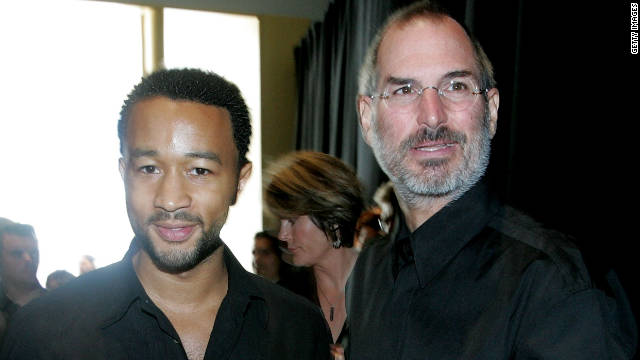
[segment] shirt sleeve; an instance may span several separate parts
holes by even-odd
[[[597,289],[589,288],[570,294],[548,307],[538,309],[527,316],[519,333],[515,351],[515,359],[592,359],[596,360],[617,359],[631,359],[635,351],[635,344],[637,340],[637,331],[633,328],[625,329],[625,325],[620,321],[620,314],[624,310],[613,306],[612,299]]]

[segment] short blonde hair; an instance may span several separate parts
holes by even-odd
[[[354,234],[357,221],[365,206],[363,195],[363,188],[354,171],[339,159],[323,153],[310,151],[299,151],[290,153],[282,157],[272,164],[267,172],[265,191],[265,197],[266,207],[276,216],[282,218],[293,218],[306,215],[324,232],[331,241],[340,240],[343,246],[352,247]]]

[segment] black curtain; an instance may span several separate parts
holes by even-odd
[[[368,191],[373,191],[386,177],[380,170],[371,151],[360,135],[355,105],[358,83],[358,72],[369,42],[377,29],[391,11],[407,1],[372,0],[364,2],[360,0],[346,0],[331,3],[322,23],[313,23],[306,37],[295,51],[298,87],[298,103],[296,148],[320,151],[339,157],[354,167],[363,180]]]
[[[638,313],[636,280],[632,276],[636,258],[634,247],[636,239],[634,221],[636,199],[635,154],[635,124],[640,118],[639,105],[638,56],[630,53],[630,1],[599,3],[597,7],[575,2],[544,2],[529,0],[441,0],[452,16],[469,28],[480,41],[494,66],[500,97],[498,131],[492,143],[491,161],[487,174],[495,191],[507,202],[523,210],[549,226],[575,236],[594,274],[615,268]],[[330,6],[323,21],[314,24],[295,52],[299,94],[296,148],[317,150],[337,156],[354,167],[371,195],[385,178],[359,132],[355,104],[358,70],[369,42],[387,15],[395,9],[410,2],[398,0],[336,0]]]

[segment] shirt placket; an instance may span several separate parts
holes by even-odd
[[[391,328],[396,339],[407,339],[408,323],[408,318],[418,282],[417,274],[412,250],[410,244],[411,238],[407,237],[398,241],[395,253],[397,264],[397,274],[393,288],[392,295]],[[402,359],[405,346],[404,341],[396,340],[394,346],[394,353],[397,354],[397,359]]]

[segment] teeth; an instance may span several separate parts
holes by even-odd
[[[430,152],[441,150],[441,149],[453,146],[455,144],[441,144],[439,145],[427,147],[419,147],[418,150]]]

